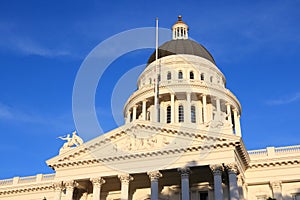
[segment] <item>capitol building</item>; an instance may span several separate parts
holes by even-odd
[[[149,58],[146,67],[137,80],[137,89],[129,98],[124,106],[123,113],[126,124],[84,143],[75,131],[63,139],[65,143],[54,157],[46,161],[47,165],[54,170],[55,174],[39,174],[28,177],[14,177],[10,179],[0,180],[0,200],[183,200],[264,200],[268,199],[285,200],[300,200],[300,146],[270,147],[263,149],[247,151],[243,141],[240,120],[242,113],[241,105],[238,99],[226,86],[226,78],[216,65],[214,58],[205,47],[189,38],[189,28],[179,15],[177,22],[172,27],[172,40],[161,45]]]

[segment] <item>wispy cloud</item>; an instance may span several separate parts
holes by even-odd
[[[292,103],[300,100],[300,92],[299,92],[297,93],[296,93],[288,97],[283,97],[276,99],[272,100],[268,100],[267,103],[267,104],[272,106],[275,105],[282,105]]]
[[[57,114],[56,113],[53,117],[51,114],[47,115],[34,112],[28,112],[24,110],[14,107],[8,105],[1,102],[0,103],[0,121],[12,121],[18,123],[27,123],[40,124],[58,127],[63,127],[67,126],[72,127],[74,126],[73,121],[72,114],[69,112]]]

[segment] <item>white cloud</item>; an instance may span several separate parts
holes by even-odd
[[[296,93],[295,94],[290,96],[291,97],[283,97],[276,99],[267,101],[267,104],[270,105],[282,105],[292,103],[300,100],[300,92]]]

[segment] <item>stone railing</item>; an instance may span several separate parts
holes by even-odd
[[[37,183],[41,182],[54,180],[55,176],[55,174],[37,174],[36,176],[18,177],[16,177],[8,179],[0,180],[0,187],[5,186],[20,184],[33,183]]]
[[[289,155],[289,156],[293,154],[300,154],[300,145],[296,145],[294,146],[276,147],[268,147],[265,149],[254,150],[248,151],[249,156],[254,159],[259,158],[267,157],[282,156]]]

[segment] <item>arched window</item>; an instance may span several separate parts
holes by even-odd
[[[167,123],[171,123],[171,106],[168,106],[167,109],[167,118],[166,119]]]
[[[172,77],[171,72],[168,72],[167,75],[167,80],[171,80]]]
[[[178,109],[178,122],[184,122],[184,108],[181,104]]]
[[[196,123],[196,111],[195,106],[191,106],[191,121],[192,123]]]
[[[213,80],[213,76],[210,77],[210,81],[212,84]]]
[[[178,79],[183,79],[183,75],[182,71],[179,71],[178,74]]]
[[[200,78],[203,82],[204,80],[204,73],[201,73]]]
[[[194,75],[193,71],[190,71],[190,79],[194,79]]]

